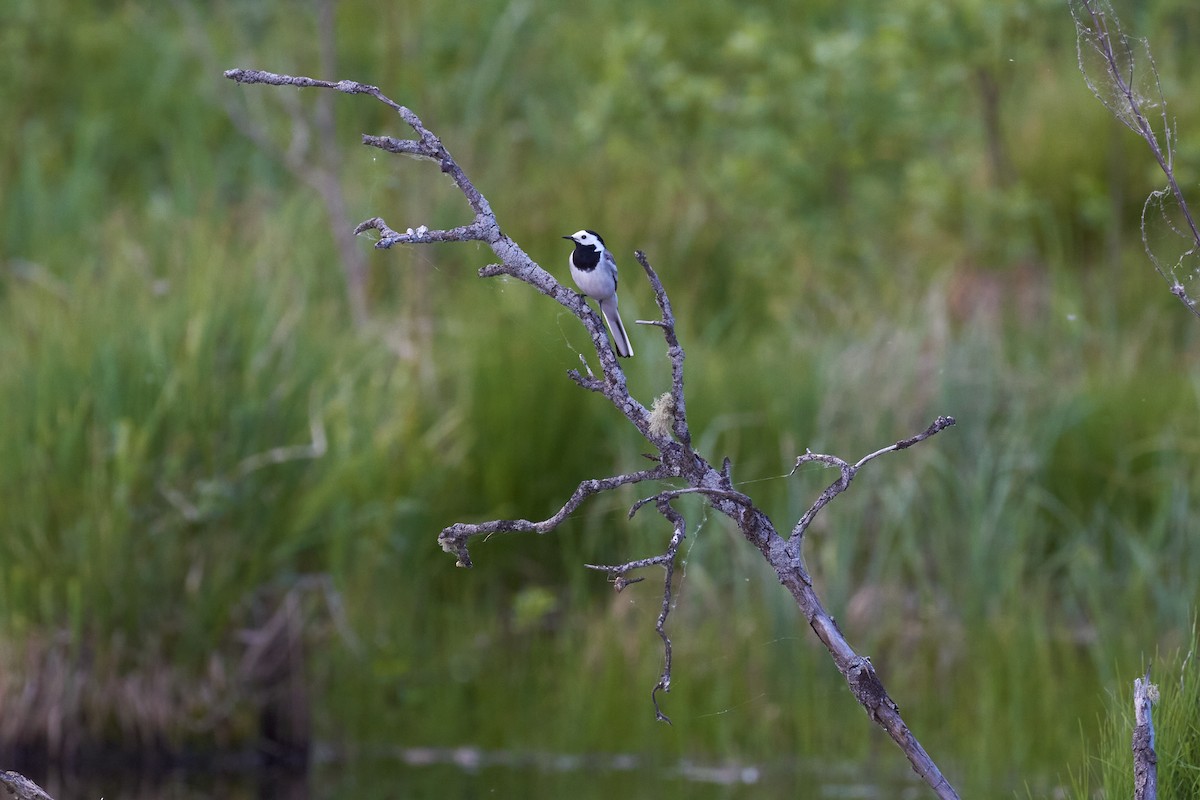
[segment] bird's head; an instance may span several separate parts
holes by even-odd
[[[565,239],[571,240],[579,246],[591,248],[598,251],[605,248],[604,241],[600,235],[594,231],[588,229],[584,229],[576,232],[572,235],[561,237]]]

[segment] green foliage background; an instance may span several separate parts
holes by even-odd
[[[625,318],[650,317],[654,305],[630,254],[645,249],[671,292],[688,356],[689,411],[705,454],[733,459],[735,479],[786,529],[832,476],[817,472],[782,478],[804,447],[856,457],[952,414],[960,425],[919,448],[871,465],[809,535],[808,564],[849,638],[869,654],[918,735],[963,790],[1055,786],[1095,734],[1104,687],[1125,689],[1148,652],[1189,642],[1200,564],[1190,500],[1200,491],[1195,322],[1171,297],[1142,254],[1137,222],[1144,195],[1161,182],[1147,153],[1091,96],[1076,69],[1072,20],[1060,2],[896,2],[563,4],[538,0],[376,4],[347,0],[336,6],[337,75],[319,75],[315,16],[309,6],[239,2],[190,4],[13,2],[0,35],[0,187],[0,636],[11,659],[49,637],[125,676],[168,668],[186,678],[211,674],[212,658],[235,659],[256,598],[323,580],[310,598],[311,674],[321,738],[348,747],[383,742],[771,760],[857,757],[904,765],[879,743],[782,591],[736,534],[695,504],[679,605],[670,619],[677,650],[669,730],[653,723],[648,694],[659,669],[654,579],[617,595],[582,565],[654,553],[667,534],[650,516],[624,521],[634,490],[592,501],[554,536],[479,543],[474,572],[457,571],[434,538],[454,520],[549,515],[581,479],[637,468],[643,446],[614,412],[563,377],[588,347],[575,322],[520,285],[474,278],[491,254],[467,245],[371,253],[371,325],[355,331],[346,308],[337,252],[318,196],[232,125],[226,107],[240,103],[286,149],[314,94],[231,84],[219,71],[237,66],[370,82],[423,116],[490,200],[509,236],[565,279],[563,232],[598,228],[621,256]],[[360,148],[359,133],[406,134],[381,104],[341,95],[334,102],[343,183],[355,220],[382,214],[394,227],[458,225],[467,208],[434,168]],[[1127,29],[1149,37],[1180,134],[1175,167],[1188,187],[1200,173],[1200,121],[1188,98],[1200,9],[1176,0],[1118,6]],[[639,326],[629,383],[646,403],[669,384],[662,343]],[[323,456],[272,463],[262,454],[309,443],[315,423],[329,441]],[[115,713],[89,717],[99,736],[120,737]]]

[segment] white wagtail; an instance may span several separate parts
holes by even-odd
[[[575,246],[569,260],[571,275],[583,294],[598,301],[603,315],[612,334],[615,351],[620,357],[632,357],[633,351],[619,314],[617,293],[618,277],[617,265],[612,255],[606,248],[602,237],[594,231],[585,229],[563,238],[573,241]]]

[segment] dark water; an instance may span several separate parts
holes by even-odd
[[[306,774],[251,771],[212,773],[194,771],[152,776],[117,773],[65,776],[28,774],[58,800],[97,798],[196,800],[200,798],[307,800],[322,798],[352,798],[359,800],[394,798],[473,800],[480,798],[569,798],[573,800],[610,800],[615,797],[704,800],[775,797],[856,798],[918,798],[930,793],[909,771],[879,770],[870,765],[803,762],[767,765],[682,761],[669,764],[650,764],[633,755],[598,756],[480,751],[472,748],[446,749],[411,748],[349,759],[323,759]]]

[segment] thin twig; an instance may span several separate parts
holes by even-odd
[[[683,516],[671,507],[668,499],[664,498],[657,503],[658,511],[672,523],[673,534],[668,547],[669,559],[665,562],[664,589],[663,598],[655,628],[664,645],[664,668],[656,685],[652,691],[651,696],[655,711],[656,720],[670,724],[670,720],[661,710],[657,697],[658,691],[669,692],[671,685],[672,655],[672,643],[665,630],[665,624],[672,605],[672,594],[671,590],[676,554],[685,535],[686,526]]]
[[[1122,32],[1119,20],[1107,0],[1070,0],[1070,8],[1077,28],[1077,51],[1079,67],[1089,88],[1114,116],[1146,142],[1167,180],[1168,189],[1185,221],[1187,230],[1186,235],[1167,220],[1170,228],[1192,243],[1176,262],[1176,269],[1200,250],[1200,232],[1173,171],[1173,133],[1167,114],[1159,77],[1148,47],[1145,47],[1146,69],[1158,96],[1156,101],[1144,98],[1136,88],[1135,71],[1137,65],[1129,38]],[[1166,217],[1162,207],[1164,191],[1151,192],[1143,206],[1141,230],[1145,252],[1160,275],[1171,284],[1171,293],[1180,299],[1193,315],[1200,319],[1200,305],[1189,293],[1174,271],[1165,270],[1154,252],[1147,224],[1147,216],[1153,206]],[[1143,109],[1147,103],[1161,107],[1163,138],[1162,143]],[[1086,56],[1086,48],[1098,55],[1103,65],[1104,77],[1096,77],[1089,73]],[[1106,91],[1103,87],[1112,87],[1113,91]]]
[[[657,697],[658,691],[669,692],[672,678],[672,642],[665,629],[666,622],[673,604],[673,577],[675,562],[682,542],[686,535],[686,523],[684,517],[670,505],[670,499],[678,494],[665,492],[653,498],[660,513],[672,524],[673,534],[665,551],[655,556],[631,561],[617,565],[603,565],[585,564],[586,568],[609,573],[618,592],[622,591],[627,585],[642,579],[629,580],[625,577],[629,572],[652,566],[662,566],[664,570],[663,594],[660,612],[656,621],[655,631],[662,641],[664,650],[664,668],[651,694],[656,720],[670,724],[670,720],[662,710]]]
[[[816,515],[839,494],[846,490],[857,473],[865,464],[885,454],[906,449],[938,433],[948,427],[955,425],[956,421],[953,417],[938,416],[925,431],[868,454],[852,465],[837,456],[815,453],[808,451],[797,458],[789,476],[794,474],[803,465],[809,463],[821,463],[840,470],[840,478],[826,488],[814,503],[799,519],[793,529],[789,538],[789,548],[793,558],[799,559],[804,535]]]
[[[676,439],[687,448],[691,448],[691,436],[686,413],[686,403],[684,389],[684,364],[685,354],[676,334],[674,316],[668,295],[660,279],[651,266],[644,252],[639,250],[635,252],[635,258],[643,268],[654,291],[656,302],[660,309],[662,316],[660,320],[646,323],[659,326],[663,329],[664,337],[668,346],[668,357],[672,366],[672,401],[673,429]]]
[[[470,568],[472,564],[467,547],[469,540],[475,537],[504,533],[548,533],[554,530],[588,498],[596,494],[615,489],[623,485],[671,477],[661,465],[653,469],[601,479],[592,479],[581,482],[566,503],[552,517],[536,522],[523,519],[509,520],[496,520],[480,523],[456,523],[444,528],[438,538],[438,544],[447,552],[457,556],[459,567]]]
[[[650,497],[644,498],[638,501],[633,505],[628,513],[630,519],[645,505],[652,502],[659,502],[663,500],[670,500],[683,495],[697,493],[706,495],[712,498],[720,498],[733,501],[747,508],[753,508],[753,501],[747,496],[737,491],[717,488],[703,487],[689,487],[685,488],[666,490]]]

